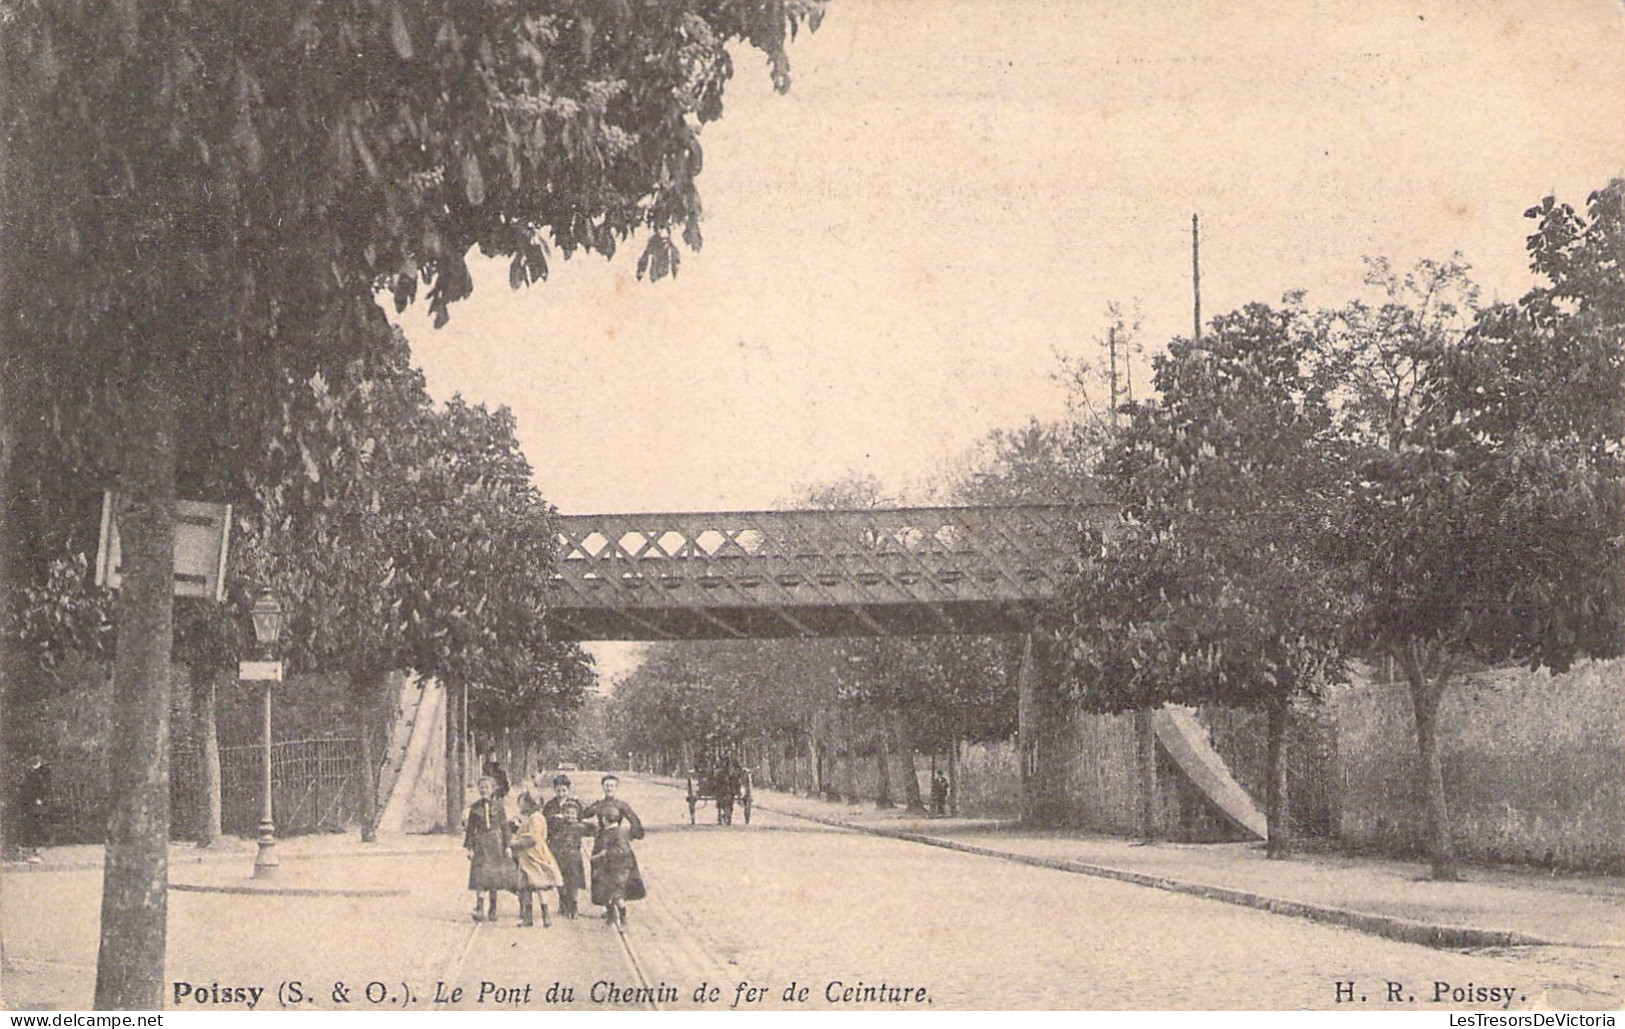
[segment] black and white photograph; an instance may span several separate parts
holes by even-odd
[[[1625,2],[1595,0],[0,0],[0,1009],[16,1014],[250,1012],[1117,1012],[1448,1013],[1451,1025],[1612,1026],[1625,1004]]]

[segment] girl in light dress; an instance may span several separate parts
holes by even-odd
[[[548,823],[535,796],[527,790],[519,796],[520,818],[517,830],[510,843],[521,877],[519,895],[521,927],[534,925],[533,903],[540,903],[543,928],[551,926],[550,901],[554,890],[564,884],[564,876],[547,842]]]

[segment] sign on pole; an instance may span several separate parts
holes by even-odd
[[[260,681],[279,682],[283,681],[283,662],[279,660],[273,661],[240,661],[238,679],[246,681]]]
[[[174,512],[175,531],[174,592],[176,596],[205,598],[220,602],[223,598],[225,573],[228,554],[231,504],[176,500]],[[116,516],[116,495],[110,491],[104,493],[96,572],[96,585],[117,590],[121,584],[121,557],[119,533]]]

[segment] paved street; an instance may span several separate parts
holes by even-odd
[[[363,857],[325,837],[287,842],[281,886],[365,894],[341,897],[172,891],[168,980],[209,987],[263,987],[259,1006],[369,1007],[368,984],[380,1006],[486,1008],[730,1007],[892,1009],[933,1008],[1334,1008],[1340,984],[1354,983],[1355,1006],[1387,1007],[1390,982],[1398,984],[1393,1007],[1498,1008],[1505,988],[1512,1008],[1616,1008],[1625,950],[1534,948],[1467,954],[1435,950],[1203,899],[846,831],[760,810],[751,824],[690,826],[679,791],[627,781],[622,790],[651,830],[638,849],[651,897],[630,907],[629,949],[597,918],[519,930],[511,896],[499,923],[476,926],[470,919],[463,853],[449,838],[402,837]],[[82,868],[8,874],[4,886],[5,1001],[12,1008],[85,1007],[93,985],[100,872]],[[174,882],[241,888],[253,851],[244,848],[230,860],[176,865]],[[693,999],[702,983],[720,988],[713,1002]],[[807,990],[804,1003],[783,999],[792,982]],[[171,1006],[199,1008],[192,997]]]

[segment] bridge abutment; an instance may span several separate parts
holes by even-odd
[[[1063,662],[1058,644],[1045,634],[1029,632],[1025,635],[1018,679],[1018,747],[1021,765],[1022,823],[1046,827],[1067,825],[1075,821],[1067,790],[1068,771],[1076,756],[1076,706],[1061,699]]]

